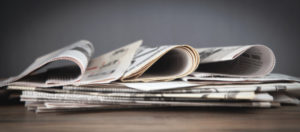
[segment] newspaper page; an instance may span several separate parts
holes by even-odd
[[[287,95],[284,93],[275,93],[271,94],[274,96],[274,101],[277,102],[281,103],[282,104],[296,105],[300,105],[300,100],[298,98]]]
[[[237,46],[225,47],[203,48],[199,48],[195,49],[199,52],[201,59],[200,64],[196,71],[199,72],[214,75],[224,76],[243,77],[257,77],[266,75],[270,73],[273,69],[275,65],[275,58],[274,54],[271,49],[263,45],[247,45],[245,46]]]
[[[56,102],[43,102],[34,104],[35,102],[30,104],[26,106],[28,110],[34,111],[38,113],[60,112],[75,111],[99,110],[118,109],[132,109],[141,108],[153,108],[174,107],[225,107],[258,107],[267,108],[274,107],[274,103],[277,107],[281,105],[273,102],[237,102],[233,103],[223,102],[198,102],[194,103],[186,102],[179,102],[157,101],[139,101],[139,102],[135,104],[131,104],[129,103],[125,105],[116,105],[96,104],[82,103],[70,102],[66,103]]]
[[[45,55],[38,58],[25,70],[20,74],[18,76],[12,77],[0,83],[0,86],[3,86],[16,82],[16,84],[24,85],[47,86],[52,86],[66,84],[80,80],[80,79],[85,71],[88,64],[89,60],[92,55],[94,51],[94,47],[90,42],[85,40],[81,40],[73,44],[55,51]],[[43,67],[47,65],[47,66],[53,64],[56,70],[45,71],[51,73],[50,75],[39,73],[34,73]],[[67,63],[67,66],[62,66]]]
[[[83,85],[90,84],[88,85],[96,84],[107,83],[120,79],[123,75],[131,63],[134,55],[139,47],[140,47],[142,43],[142,39],[138,41],[134,42],[118,49],[114,50],[110,52],[95,58],[91,60],[86,71],[83,76],[83,77],[80,81],[75,83],[74,85]]]
[[[163,46],[151,48],[147,47],[143,47],[139,48],[133,59],[132,63],[127,70],[124,75],[121,79],[124,82],[147,82],[160,80],[161,81],[166,81],[171,80],[185,76],[193,72],[197,67],[200,61],[199,55],[196,50],[189,46],[185,45],[175,45],[173,46]]]
[[[188,76],[181,78],[182,80],[187,81],[202,81],[200,82],[206,81],[210,81],[229,82],[233,82],[231,83],[238,82],[242,82],[249,83],[254,82],[252,83],[259,82],[296,82],[300,82],[300,78],[291,76],[278,73],[272,73],[267,75],[263,77],[233,77],[215,76],[205,75],[196,71]]]
[[[99,101],[120,100],[125,100],[123,101],[130,100],[132,101],[137,100],[160,100],[158,99],[168,100],[185,99],[185,101],[192,101],[219,100],[251,100],[255,99],[256,94],[253,92],[238,92],[216,93],[134,93],[136,94],[128,93],[97,93],[91,94],[85,93],[87,94],[76,93],[52,93],[33,91],[23,91],[22,97],[26,97],[30,98],[31,97],[57,99],[73,100],[84,101]]]
[[[290,83],[284,82],[286,83],[280,82],[276,83],[250,84],[240,84],[220,85],[209,85],[197,86],[190,88],[184,88],[170,89],[163,92],[182,93],[214,93],[235,92],[282,92],[291,94],[297,97],[300,97],[300,83],[294,82],[296,83]]]
[[[255,93],[253,92],[247,92],[225,93],[207,93],[185,94],[140,94],[132,95],[127,97],[125,96],[123,97],[119,96],[115,97],[111,96],[89,95],[75,94],[53,93],[50,93],[31,91],[23,91],[21,98],[25,100],[30,99],[35,99],[49,101],[53,100],[70,101],[75,101],[83,103],[96,103],[100,104],[101,103],[105,104],[106,103],[110,104],[126,102],[147,101],[179,101],[190,102],[221,101],[231,101],[244,101],[248,100],[248,101],[261,98],[262,97],[257,97]],[[181,99],[185,99],[186,100],[181,100]]]

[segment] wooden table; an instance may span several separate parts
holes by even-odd
[[[0,131],[11,132],[17,131],[44,132],[62,131],[79,132],[106,131],[139,131],[149,131],[153,132],[164,131],[177,131],[181,132],[200,131],[246,131],[255,132],[260,131],[275,132],[280,131],[284,132],[291,131],[300,132],[300,107],[294,106],[285,106],[280,108],[266,109],[218,108],[180,108],[138,109],[116,110],[108,110],[88,112],[56,113],[37,114],[26,110],[23,105],[11,105],[9,106],[0,106]]]

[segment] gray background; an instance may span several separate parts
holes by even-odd
[[[273,49],[277,58],[275,72],[279,72],[296,76],[300,76],[300,62],[298,61],[300,56],[300,41],[299,37],[300,33],[300,1],[294,0],[217,0],[197,1],[183,0],[179,1],[171,0],[142,0],[132,1],[128,0],[118,1],[89,1],[85,0],[79,1],[57,1],[53,0],[33,1],[18,1],[10,0],[8,1],[1,1],[0,10],[1,19],[0,26],[0,46],[0,58],[1,64],[0,73],[0,77],[6,77],[18,74],[34,61],[35,58],[39,56],[72,43],[81,39],[86,39],[91,41],[95,45],[96,51],[96,56],[139,39],[143,39],[145,45],[152,46],[170,44],[189,44],[196,47],[239,45],[253,44],[257,43],[264,44]]]

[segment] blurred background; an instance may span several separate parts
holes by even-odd
[[[34,61],[37,57],[82,39],[90,40],[95,46],[96,51],[94,57],[114,49],[140,39],[144,39],[144,45],[155,46],[161,45],[184,44],[189,44],[195,47],[208,47],[238,45],[257,44],[264,44],[270,47],[274,51],[277,58],[276,66],[274,72],[278,72],[296,76],[300,76],[300,63],[298,59],[300,56],[300,1],[294,0],[93,0],[95,1],[87,0],[42,0],[2,0],[0,6],[0,13],[1,17],[0,26],[0,59],[1,63],[0,70],[0,78],[3,78],[19,74],[21,72]]]

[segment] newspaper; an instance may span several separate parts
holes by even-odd
[[[85,102],[73,100],[67,100],[69,101],[64,100],[60,100],[52,99],[54,100],[44,99],[43,99],[21,98],[24,101],[26,101],[25,105],[28,109],[39,113],[40,112],[64,112],[68,111],[95,110],[102,110],[132,108],[146,108],[169,107],[247,107],[266,108],[275,107],[279,107],[281,103],[275,102],[262,101],[256,102],[258,101],[252,102],[247,102],[243,101],[239,102],[202,102],[193,102],[171,101],[163,101],[147,100],[126,101],[122,101],[116,102],[112,104],[100,102]]]
[[[275,65],[275,57],[271,49],[263,45],[248,45],[244,46],[239,46],[223,47],[203,48],[199,48],[195,49],[199,52],[201,59],[200,64],[196,71],[210,75],[226,76],[239,77],[260,77],[269,74],[273,69]]]
[[[94,49],[93,45],[89,41],[82,40],[71,45],[45,55],[39,58],[22,73],[17,76],[1,82],[0,87],[10,84],[16,85],[29,86],[50,87],[54,86],[71,85],[81,86],[84,85],[99,85],[104,83],[108,83],[119,80],[126,82],[135,82],[140,81],[144,82],[155,81],[164,81],[173,80],[187,75],[195,71],[200,61],[199,55],[195,49],[187,45],[183,45],[163,46],[151,48],[141,47],[142,43],[142,40],[137,41],[120,48],[107,53],[98,57],[91,59]]]
[[[274,99],[265,92],[288,92],[286,93],[292,92],[294,87],[289,86],[285,85],[287,89],[281,89],[279,90],[276,88],[283,84],[276,84],[272,85],[268,84],[269,85],[233,85],[225,86],[227,85],[208,86],[204,86],[189,88],[177,89],[173,90],[155,91],[135,91],[132,89],[119,88],[111,89],[104,88],[104,90],[94,91],[78,89],[67,87],[63,89],[53,88],[50,89],[34,87],[12,86],[8,86],[8,90],[16,90],[31,91],[51,93],[71,94],[90,95],[94,96],[115,97],[123,97],[136,98],[134,99],[141,98],[147,98],[148,100],[151,98],[156,100],[160,99],[167,100],[181,100],[192,101],[212,99],[224,99],[228,100],[235,99],[245,99],[257,101],[261,100],[266,101],[271,101]],[[263,92],[259,93],[254,94],[254,92]],[[298,91],[300,85],[298,83]]]
[[[117,80],[121,77],[122,77],[125,72],[131,63],[132,60],[134,55],[142,43],[142,40],[140,40],[120,48],[95,58],[90,61],[87,70],[84,74],[82,79],[78,82],[72,84],[75,85],[94,84],[103,83],[108,83]]]
[[[134,93],[143,92],[143,91],[132,88],[124,87],[98,87],[82,86],[63,86],[63,90],[78,91],[91,92],[95,92],[112,93]]]
[[[241,91],[258,91],[263,92],[268,91],[266,92],[275,91],[284,91],[294,95],[294,96],[299,97],[300,97],[300,80],[299,78],[277,73],[272,73],[263,77],[259,77],[239,78],[229,77],[209,76],[211,77],[205,76],[197,76],[199,75],[194,73],[189,76],[182,78],[182,80],[189,82],[190,82],[209,85],[218,85],[218,86],[202,86],[208,88],[212,88],[210,89],[213,90],[217,87],[222,89],[217,89],[220,91],[236,90]],[[223,90],[221,87],[225,88]]]
[[[51,93],[32,91],[23,91],[22,95],[20,96],[23,98],[37,98],[50,99],[71,100],[86,101],[90,101],[112,103],[120,101],[125,101],[146,100],[150,100],[154,99],[156,100],[162,98],[168,98],[171,100],[183,98],[188,99],[198,99],[219,100],[252,100],[256,97],[254,92],[245,92],[223,93],[196,93],[192,94],[178,93],[180,94],[172,93],[158,93],[154,94],[148,93],[139,93],[135,94],[125,93],[101,93],[89,95],[85,94],[80,94],[70,93],[72,94],[64,93]]]
[[[126,109],[148,108],[154,108],[175,107],[188,107],[186,106],[193,107],[238,107],[259,108],[267,108],[274,107],[274,105],[278,106],[278,104],[267,102],[249,102],[229,103],[225,103],[219,102],[221,103],[200,102],[195,103],[179,102],[159,102],[155,101],[149,102],[139,102],[140,105],[133,105],[127,104],[126,106],[122,105],[118,106],[114,105],[96,105],[90,104],[70,103],[57,103],[53,102],[49,103],[47,102],[42,105],[33,107],[29,110],[33,110],[37,113],[61,112],[80,111],[90,111],[97,110]],[[151,103],[153,105],[148,105]],[[29,107],[31,106],[26,106]]]
[[[203,48],[195,49],[187,45],[168,45],[150,48],[142,45],[142,39],[97,57],[91,58],[94,51],[93,45],[89,42],[83,40],[48,54],[39,58],[22,73],[5,81],[1,82],[1,86],[6,86],[5,88],[9,90],[21,90],[20,100],[25,102],[26,109],[38,112],[55,112],[108,109],[139,108],[174,107],[245,107],[266,108],[279,107],[283,104],[296,105],[300,105],[300,78],[279,74],[271,73],[275,64],[275,57],[272,51],[267,47],[263,45],[255,45],[209,48]]]
[[[300,97],[300,83],[268,83],[264,84],[241,84],[221,85],[208,85],[198,86],[190,88],[185,88],[171,89],[163,92],[182,93],[214,93],[233,92],[282,92],[291,94],[297,97]]]
[[[8,86],[8,89],[15,89],[23,90],[21,97],[21,101],[25,101],[27,109],[39,112],[59,112],[72,111],[91,110],[112,109],[135,108],[175,107],[261,107],[265,108],[278,107],[282,104],[287,104],[298,105],[299,101],[295,96],[290,96],[290,93],[294,93],[299,90],[300,83],[296,82],[283,82],[279,83],[275,82],[270,83],[254,84],[243,84],[221,85],[204,85],[188,87],[177,87],[173,89],[169,89],[149,91],[135,90],[131,88],[132,91],[125,91],[131,89],[120,85],[112,84],[111,88],[108,84],[98,87],[94,86],[89,89],[94,91],[82,90],[88,86],[64,86],[64,88],[46,88],[22,86]],[[115,92],[109,90],[114,90],[117,89],[125,89]],[[106,89],[101,91],[101,88]]]
[[[51,63],[51,62],[60,61],[64,61],[70,62],[74,63],[70,66],[70,64],[66,66],[68,67],[75,70],[72,72],[77,72],[74,76],[66,78],[67,79],[59,80],[60,85],[61,84],[67,84],[67,82],[74,82],[80,80],[80,79],[85,71],[88,64],[89,60],[92,55],[94,51],[94,47],[93,46],[90,42],[85,40],[81,40],[73,44],[55,51],[45,55],[37,58],[31,65],[20,74],[16,76],[3,81],[0,84],[0,86],[4,86],[8,84],[13,82],[18,81],[26,76],[31,76],[29,77],[24,79],[22,83],[22,79],[20,84],[27,85],[44,85],[51,84],[55,85],[56,81],[59,81],[57,80],[52,80],[54,79],[47,80],[46,78],[47,76],[42,74],[46,71],[42,71],[42,73],[36,74],[35,71],[44,66]],[[60,65],[65,65],[60,62],[59,64],[55,64],[56,66],[58,65],[58,67],[63,67]]]
[[[282,104],[296,105],[300,105],[300,100],[298,98],[286,95],[287,94],[279,93],[273,93],[275,103],[276,102],[278,102]]]
[[[29,111],[34,111],[37,113],[61,112],[80,111],[84,111],[105,110],[109,110],[124,109],[155,108],[176,107],[245,107],[264,108],[268,108],[276,106],[276,107],[280,106],[280,104],[272,102],[235,102],[231,103],[225,102],[198,102],[194,103],[184,102],[170,102],[162,101],[164,102],[158,101],[147,101],[139,102],[138,104],[134,104],[112,105],[95,104],[83,103],[70,102],[66,103],[62,102],[55,101],[51,102],[26,102],[25,105]]]
[[[147,47],[143,47],[139,48],[133,59],[132,63],[127,70],[121,80],[125,82],[135,82],[139,81],[144,82],[155,81],[159,80],[162,81],[166,81],[173,80],[177,78],[183,77],[193,72],[197,68],[200,61],[199,55],[195,49],[187,45],[174,45],[172,46],[163,46],[151,48]]]
[[[181,78],[184,81],[202,81],[200,82],[207,81],[213,81],[230,82],[254,82],[252,83],[259,82],[300,82],[300,78],[286,75],[277,73],[273,73],[266,75],[263,77],[232,77],[216,76],[212,76],[205,74],[205,75],[201,73],[197,72],[194,72],[188,76]]]
[[[108,83],[119,79],[123,75],[127,68],[131,63],[131,61],[136,51],[143,42],[140,40],[135,42],[100,56],[92,59],[90,59],[94,50],[93,46],[90,42],[86,41],[80,41],[76,43],[48,54],[39,58],[22,73],[19,76],[11,78],[1,83],[1,87],[10,84],[14,85],[35,86],[46,87],[68,85],[70,84],[75,85],[93,84],[104,83]],[[55,67],[48,66],[54,63]],[[66,65],[71,62],[72,64]]]

